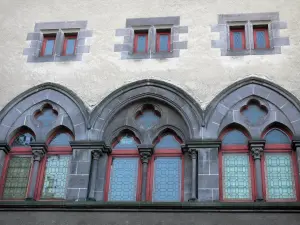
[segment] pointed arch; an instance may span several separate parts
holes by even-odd
[[[47,136],[47,140],[46,143],[50,146],[69,146],[69,142],[75,140],[74,134],[73,133],[70,129],[65,126],[60,126],[55,128],[51,131],[49,133]]]
[[[35,134],[29,127],[25,126],[21,126],[13,131],[9,136],[8,143],[12,146],[29,146],[34,140],[35,142]]]

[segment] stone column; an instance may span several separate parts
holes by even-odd
[[[190,197],[189,201],[196,201],[197,199],[196,195],[197,181],[197,149],[191,148],[193,149],[188,149],[188,152],[192,160],[192,174],[191,195],[191,199]]]
[[[149,161],[150,160],[153,153],[153,145],[139,145],[138,147],[139,153],[141,157],[142,167],[142,180],[141,195],[141,199],[142,201],[146,201],[147,185],[148,167]]]
[[[10,150],[10,148],[7,143],[3,143],[5,142],[1,143],[0,144],[0,178],[2,174],[2,170],[4,165],[5,157]]]
[[[33,165],[31,173],[29,188],[29,189],[26,200],[34,200],[35,186],[36,188],[37,179],[39,171],[40,162],[46,152],[46,145],[43,143],[32,143],[31,145],[33,157]]]
[[[265,141],[263,140],[253,140],[249,141],[249,146],[250,152],[254,160],[254,164],[255,168],[254,167],[255,172],[256,184],[256,193],[257,193],[256,197],[256,201],[262,201],[264,200],[263,191],[262,178],[261,159],[261,155],[262,155],[265,143]]]
[[[296,160],[298,164],[298,170],[299,182],[300,180],[300,137],[296,138],[292,141],[292,148],[296,153],[297,160]]]
[[[98,163],[100,158],[103,154],[102,149],[97,149],[92,151],[92,168],[90,178],[90,182],[88,200],[95,201],[95,194],[96,182],[98,167]]]

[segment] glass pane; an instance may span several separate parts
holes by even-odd
[[[256,42],[257,48],[266,48],[266,42],[265,31],[256,31]]]
[[[107,198],[111,201],[136,201],[137,184],[138,168],[138,163],[139,159],[137,158],[114,158],[113,161],[111,169],[110,180],[109,197]]]
[[[267,189],[266,191],[267,195],[267,199],[295,199],[296,197],[295,184],[293,176],[292,164],[291,155],[287,153],[265,153],[265,165],[266,183]]]
[[[53,139],[50,144],[50,146],[68,146],[70,145],[70,141],[74,140],[73,139],[70,134],[66,133],[60,133],[56,135]]]
[[[181,149],[181,145],[180,144],[173,135],[169,134],[164,136],[163,136],[157,144],[156,143],[155,149]]]
[[[154,170],[154,175],[153,190],[152,197],[153,201],[180,201],[181,195],[181,158],[177,157],[160,157],[155,159]]]
[[[243,37],[242,32],[233,32],[233,43],[234,49],[242,49],[243,47]]]
[[[242,113],[246,118],[248,124],[252,126],[256,125],[264,118],[267,113],[258,106],[255,104],[249,104],[246,109],[242,111]]]
[[[4,199],[8,199],[15,198],[22,199],[26,198],[26,193],[28,184],[29,176],[31,165],[31,158],[29,157],[24,157],[16,156],[11,158],[9,162],[9,166],[7,171],[6,180],[4,186],[4,190],[3,197]]]
[[[138,35],[137,38],[138,39],[137,42],[137,52],[145,52],[146,46],[146,35]]]
[[[288,136],[284,133],[281,131],[277,129],[274,129],[270,131],[265,135],[266,144],[290,144],[290,140]]]
[[[225,134],[224,138],[223,136],[222,144],[225,145],[243,145],[247,144],[248,140],[247,138],[241,131],[237,130],[233,130]]]
[[[21,134],[16,138],[15,139],[13,142],[12,146],[29,146],[33,141],[34,143],[35,139],[32,134],[28,133],[25,133]]]
[[[52,55],[53,53],[54,44],[55,40],[47,40],[46,43],[44,54],[45,55]]]
[[[151,128],[159,123],[159,119],[161,119],[152,111],[154,110],[143,110],[141,115],[138,116],[136,120],[140,124],[142,128],[146,129],[150,129]]]
[[[56,120],[57,116],[53,111],[52,109],[47,108],[46,110],[45,108],[37,118],[37,120],[43,124],[43,126],[49,126]]]
[[[118,142],[114,148],[115,149],[137,149],[137,143],[133,136],[126,135],[126,136],[121,137],[120,141]]]
[[[166,51],[170,50],[168,48],[168,44],[169,40],[168,42],[169,36],[167,35],[159,35],[160,39],[160,43],[159,50],[162,51]]]
[[[71,55],[74,54],[76,39],[67,39],[66,53],[67,55]]]
[[[68,168],[70,159],[70,156],[49,156],[47,159],[46,168],[43,187],[42,198],[65,198],[66,184],[67,180],[66,182],[68,172]]]
[[[223,169],[222,167],[223,175],[223,199],[251,199],[251,182],[250,177],[251,179],[250,171],[249,156],[246,154],[235,154],[229,153],[231,154],[223,154]]]

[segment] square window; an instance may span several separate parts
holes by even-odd
[[[253,28],[253,32],[254,38],[253,36],[254,42],[254,48],[257,49],[266,49],[270,48],[269,38],[268,31],[268,26],[266,25],[254,25]]]
[[[63,55],[65,56],[70,55],[74,55],[75,53],[76,46],[77,40],[77,33],[72,33],[74,34],[65,34],[63,49]]]
[[[156,44],[156,51],[159,52],[170,52],[170,46],[171,40],[170,36],[171,37],[170,33],[171,33],[170,29],[166,29],[168,30],[159,30],[157,31]]]
[[[148,45],[148,31],[135,31],[134,44],[134,53],[147,53]]]
[[[231,26],[230,29],[230,46],[231,50],[244,50],[245,48],[245,27],[243,26]]]
[[[54,51],[55,42],[56,36],[56,34],[46,34],[48,35],[44,35],[43,43],[42,45],[41,54],[39,55],[44,56],[52,56]]]

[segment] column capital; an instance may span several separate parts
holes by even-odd
[[[189,148],[188,151],[189,155],[192,159],[196,159],[197,155],[197,149],[193,148]]]
[[[292,140],[292,148],[295,152],[299,147],[300,150],[300,137],[298,137]]]
[[[103,154],[102,150],[100,149],[96,149],[92,151],[92,158],[95,160],[99,160],[99,159]]]
[[[7,154],[10,150],[10,146],[5,142],[0,142],[0,151],[3,151]]]
[[[153,145],[147,145],[141,144],[139,145],[138,146],[138,150],[141,157],[141,160],[143,164],[146,163],[148,163],[151,156],[152,156],[154,147]]]
[[[87,150],[98,150],[98,149],[102,151],[102,153],[105,153],[110,154],[111,152],[111,148],[104,143],[106,142],[100,141],[71,141],[70,144],[72,148],[72,149]]]
[[[47,151],[47,147],[45,143],[41,143],[35,142],[36,143],[31,143],[30,145],[32,149],[32,152],[34,161],[40,161]]]
[[[265,140],[250,140],[248,144],[249,146],[250,151],[252,155],[255,160],[258,159],[260,159],[264,149],[265,144]]]

